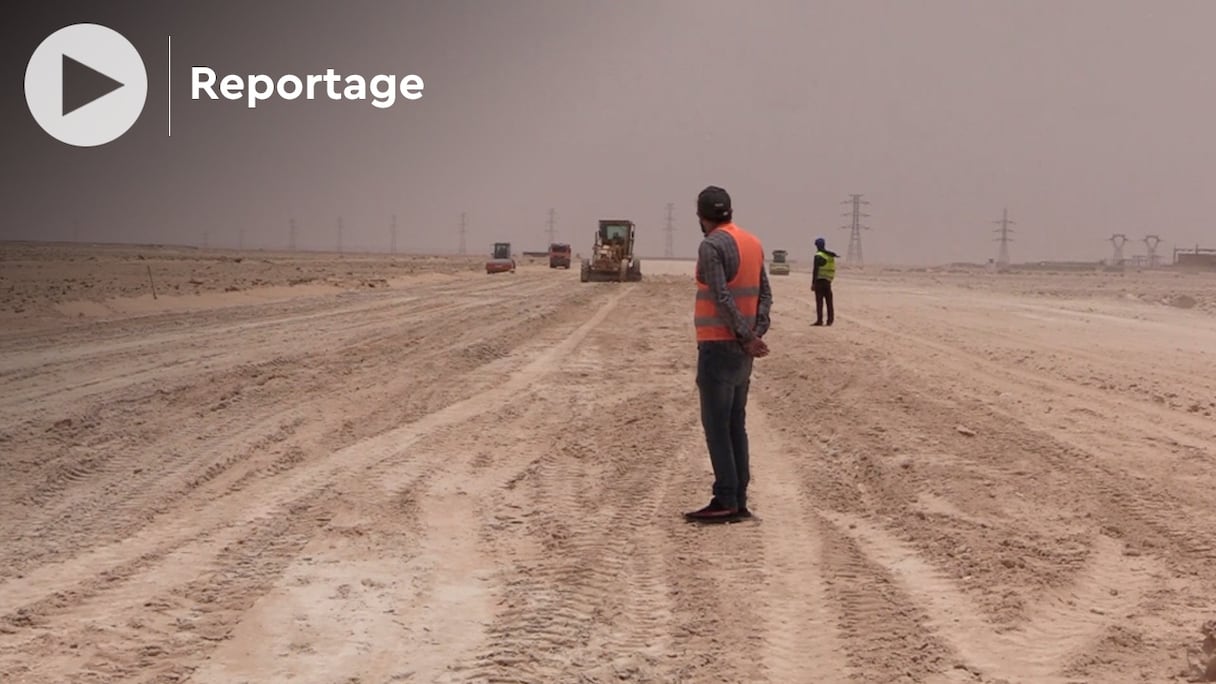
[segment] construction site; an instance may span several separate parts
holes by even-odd
[[[1034,280],[875,266],[840,273],[837,326],[818,330],[805,269],[774,279],[773,355],[756,362],[748,411],[757,520],[708,530],[688,525],[678,513],[703,503],[711,480],[694,389],[691,261],[647,259],[641,281],[579,283],[575,272],[520,260],[513,275],[482,273],[485,256],[346,255],[5,243],[0,336],[0,521],[0,682],[572,681],[719,682],[868,681],[967,682],[1183,681],[1210,666],[1203,635],[1216,585],[1215,376],[1205,371],[1216,348],[1216,273],[1179,280],[1164,268],[1106,278],[1057,272]]]
[[[507,2],[21,3],[9,11],[0,241],[0,684],[1216,684],[1216,233],[1211,229],[1216,3],[883,1]],[[358,75],[312,92],[324,73]]]

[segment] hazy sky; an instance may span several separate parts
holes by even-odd
[[[1216,0],[836,0],[463,0],[402,2],[162,3],[20,3],[2,41],[5,84],[3,142],[4,238],[70,239],[79,220],[81,239],[199,243],[235,246],[242,226],[246,246],[285,247],[289,217],[296,217],[299,247],[333,249],[340,215],[347,248],[388,249],[390,214],[398,214],[401,248],[455,250],[460,212],[468,212],[468,250],[485,253],[496,239],[543,250],[548,208],[556,209],[559,237],[585,252],[598,217],[635,219],[644,253],[662,255],[667,202],[675,203],[676,251],[691,257],[699,238],[692,202],[705,184],[724,185],[734,197],[737,222],[759,234],[767,249],[785,248],[804,258],[817,234],[843,254],[848,193],[865,193],[871,229],[863,235],[866,261],[922,263],[995,257],[994,223],[1006,206],[1016,224],[1013,260],[1107,258],[1111,233],[1161,234],[1164,246],[1216,246]],[[38,130],[21,96],[25,65],[39,41],[59,26],[82,21],[105,23],[129,36],[141,51],[149,71],[148,104],[128,135],[95,150],[65,147]],[[338,73],[422,75],[424,98],[380,110],[365,102],[268,102],[251,111],[240,102],[189,100],[192,65],[208,65],[223,73]],[[165,47],[173,34],[173,132],[167,138]]]

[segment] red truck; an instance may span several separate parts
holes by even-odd
[[[564,243],[551,243],[549,247],[549,268],[560,268],[569,269],[571,265],[571,245]]]

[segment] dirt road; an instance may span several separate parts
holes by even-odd
[[[1075,296],[1049,299],[967,290],[918,278],[842,277],[837,326],[816,329],[805,275],[777,279],[771,356],[757,363],[749,413],[757,522],[708,529],[688,526],[678,513],[705,504],[711,478],[696,413],[689,278],[656,275],[639,284],[580,284],[570,272],[527,267],[515,274],[404,278],[383,289],[334,292],[229,307],[100,319],[58,329],[5,330],[0,339],[0,682],[474,682],[478,681],[927,682],[1177,681],[1216,593],[1216,373],[1216,319],[1205,312]]]

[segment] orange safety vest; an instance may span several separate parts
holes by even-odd
[[[745,320],[754,327],[757,313],[760,289],[760,276],[764,261],[764,253],[760,241],[754,236],[731,223],[720,225],[717,230],[725,231],[735,242],[740,258],[738,270],[734,278],[727,283],[727,288],[734,298],[735,303]],[[737,340],[736,334],[719,314],[714,296],[702,277],[698,267],[696,277],[697,287],[695,304],[694,321],[697,342],[706,341]]]

